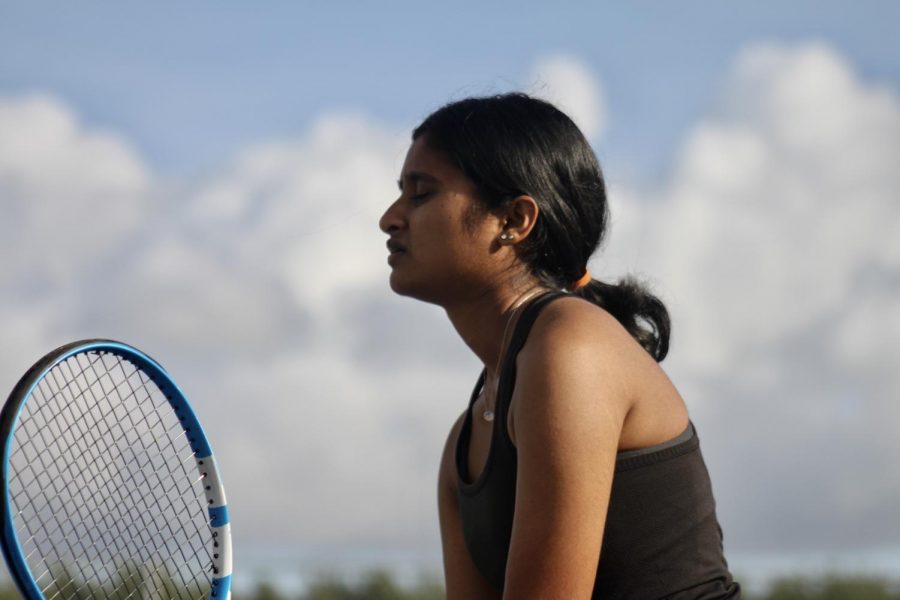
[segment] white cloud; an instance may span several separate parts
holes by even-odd
[[[539,60],[532,71],[530,92],[539,97],[551,102],[572,118],[588,139],[596,143],[605,130],[607,118],[602,88],[598,80],[584,62],[575,57],[559,55],[546,57]]]
[[[653,202],[637,202],[625,210],[645,209],[634,215],[635,223],[651,223],[652,234],[642,236],[644,259],[637,268],[653,268],[667,282],[691,282],[676,291],[676,301],[686,306],[690,323],[682,327],[698,335],[698,343],[690,348],[692,363],[718,369],[734,363],[735,353],[748,344],[771,343],[774,338],[805,327],[842,306],[853,293],[853,275],[870,261],[896,269],[898,209],[892,191],[900,181],[895,165],[900,154],[900,112],[896,96],[858,82],[849,66],[830,49],[814,45],[792,50],[764,46],[747,51],[737,62],[733,79],[716,115],[697,124],[683,145],[670,180],[653,193]],[[805,72],[812,71],[814,87],[783,85],[785,81],[809,80]],[[715,306],[709,306],[709,290],[716,290]],[[823,115],[823,122],[807,119],[810,114]],[[639,236],[641,227],[635,227],[628,235]]]
[[[390,295],[383,237],[376,220],[392,198],[409,133],[396,132],[357,114],[322,115],[301,138],[255,144],[199,183],[174,185],[151,173],[124,140],[83,126],[65,104],[45,96],[0,101],[0,200],[3,210],[0,276],[0,329],[16,352],[0,351],[0,379],[11,387],[27,359],[71,338],[104,335],[140,345],[171,369],[212,429],[235,514],[236,534],[244,539],[361,542],[436,548],[434,484],[438,456],[451,421],[463,407],[478,367],[438,309]],[[637,272],[656,280],[674,315],[674,346],[667,364],[700,425],[730,544],[779,548],[784,544],[834,544],[869,531],[900,499],[900,474],[882,458],[900,453],[892,427],[900,417],[892,399],[900,398],[900,380],[891,362],[900,350],[900,206],[896,202],[900,107],[894,91],[862,82],[836,51],[817,44],[795,48],[753,46],[739,58],[716,111],[693,126],[674,162],[669,180],[652,193],[613,189],[613,233],[595,272]],[[590,136],[600,135],[605,118],[600,84],[576,59],[557,58],[537,64],[538,77]],[[871,538],[883,541],[900,532],[883,526]],[[275,479],[285,486],[276,494],[260,493]]]
[[[16,226],[23,236],[9,246],[29,261],[20,267],[23,279],[3,278],[1,328],[19,343],[0,369],[10,388],[29,360],[72,338],[105,336],[132,342],[162,360],[186,390],[213,434],[235,515],[235,534],[242,539],[302,541],[308,543],[361,542],[436,547],[434,468],[445,436],[477,373],[438,310],[394,297],[388,288],[385,239],[376,222],[396,194],[396,182],[409,134],[390,131],[357,114],[323,115],[301,139],[262,143],[245,149],[233,162],[195,185],[175,185],[150,176],[124,142],[109,143],[86,165],[83,154],[97,151],[96,139],[116,140],[78,125],[73,112],[58,100],[32,98],[0,105],[0,139],[32,134],[42,141],[26,156],[0,153],[0,183],[10,189],[3,201],[7,213],[23,215]],[[60,260],[65,278],[44,278],[27,298],[27,274],[49,270]],[[67,194],[51,194],[45,181],[63,181],[78,172]],[[419,347],[411,350],[405,326],[412,321],[424,325],[411,336]],[[420,357],[425,346],[443,359],[431,365]],[[384,500],[361,509],[357,499],[364,494]],[[286,485],[276,494],[258,494],[278,481]],[[126,206],[132,216],[126,220],[116,206]],[[31,253],[26,242],[50,251]],[[399,472],[411,488],[397,486]],[[413,358],[416,369],[402,368]]]
[[[388,268],[379,249],[385,241],[377,226],[378,217],[396,194],[396,181],[408,138],[386,130],[357,115],[328,115],[319,119],[304,140],[262,144],[246,150],[227,170],[200,188],[190,201],[194,228],[213,231],[216,244],[235,254],[235,260],[247,268],[268,273],[288,288],[299,306],[314,306],[316,313],[328,313],[334,298],[383,279]]]
[[[46,95],[0,99],[0,205],[3,215],[0,225],[0,277],[65,281],[81,275],[91,262],[123,242],[139,223],[145,211],[145,196],[148,190],[148,177],[145,167],[126,142],[113,134],[89,130],[80,125],[71,110],[60,102]]]
[[[242,424],[221,448],[222,464],[229,464],[229,483],[237,490],[232,499],[236,513],[243,515],[242,529],[247,537],[271,542],[300,541],[310,544],[380,542],[384,544],[435,542],[436,530],[434,494],[436,477],[433,467],[450,424],[432,402],[440,402],[443,391],[430,398],[420,398],[421,390],[459,388],[456,372],[433,368],[425,372],[397,371],[370,372],[353,365],[341,351],[326,347],[271,358],[251,369],[234,370],[208,391],[219,389],[233,418]],[[265,489],[277,480],[282,486],[278,493],[256,494],[250,491]],[[290,518],[272,518],[284,514]]]
[[[888,425],[900,419],[900,381],[888,364],[900,351],[900,209],[895,196],[900,180],[900,103],[894,91],[862,82],[838,52],[820,43],[792,48],[768,45],[750,47],[739,57],[716,112],[695,125],[682,145],[670,178],[647,198],[632,190],[613,198],[616,220],[610,244],[618,273],[634,269],[659,279],[674,316],[674,346],[669,363],[694,410],[695,419],[710,427],[706,436],[718,453],[709,455],[731,540],[745,547],[831,545],[875,539],[883,543],[900,538],[900,526],[871,527],[874,520],[887,515],[900,498],[900,471],[885,464],[900,448]]]
[[[0,104],[0,126],[5,134],[0,141],[0,172],[6,180],[26,192],[47,194],[70,193],[89,190],[93,193],[133,193],[140,190],[147,178],[143,167],[124,142],[114,135],[84,129],[65,105],[50,96],[33,95],[3,100]]]

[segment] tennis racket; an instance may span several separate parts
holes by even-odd
[[[230,599],[232,557],[228,511],[217,465],[205,434],[183,393],[159,364],[132,346],[108,340],[86,340],[65,345],[44,356],[18,382],[0,413],[0,440],[2,444],[2,550],[15,584],[27,600]]]

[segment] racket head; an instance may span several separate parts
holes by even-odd
[[[178,517],[161,513],[157,519],[146,516],[157,510],[153,501],[182,501],[192,523],[191,545],[203,536],[204,551],[194,547],[195,556],[186,561],[207,561],[206,588],[195,582],[198,590],[209,590],[200,597],[230,598],[232,561],[230,522],[221,476],[208,439],[184,394],[159,363],[132,346],[112,340],[94,339],[69,343],[45,355],[22,376],[0,412],[0,441],[4,450],[0,467],[0,546],[14,582],[27,600],[44,600],[46,587],[37,582],[53,568],[44,553],[50,550],[69,572],[65,560],[89,562],[91,584],[103,586],[123,568],[142,570],[136,585],[146,586],[145,577],[162,581],[169,557],[161,555],[171,548],[142,548],[151,525],[161,534],[159,522]],[[103,560],[103,537],[91,529],[114,527],[116,554],[107,549],[105,558],[113,563],[97,569],[96,563]],[[77,506],[76,517],[88,516],[80,527],[56,513],[71,511],[74,504],[59,498],[74,491],[78,501],[92,506]],[[48,479],[44,471],[53,471],[57,481],[78,468],[79,483],[62,490]],[[42,453],[65,437],[71,445],[47,459]],[[56,549],[56,543],[70,546],[73,537],[82,555],[74,557]],[[103,479],[114,474],[123,488],[143,479],[139,490],[124,491]],[[156,460],[181,463],[183,473],[166,473],[171,465]],[[123,455],[134,457],[144,455],[146,464],[125,463]],[[163,546],[171,546],[187,536],[176,531]],[[101,496],[112,488],[117,494],[111,503]],[[52,600],[65,600],[66,594],[57,588]],[[146,461],[150,461],[155,481],[148,480]],[[123,556],[121,544],[131,551],[138,556]],[[122,542],[119,533],[140,538]],[[194,498],[169,495],[186,491]],[[122,473],[125,467],[141,473]],[[106,458],[113,464],[96,465]],[[28,490],[38,490],[34,498]],[[54,528],[58,533],[40,530]]]

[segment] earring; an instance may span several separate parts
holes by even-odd
[[[515,234],[504,231],[499,235],[499,239],[502,241],[511,241],[515,239]]]

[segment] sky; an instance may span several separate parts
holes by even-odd
[[[855,568],[900,574],[900,435],[900,241],[900,45],[892,31],[900,10],[889,2],[758,2],[750,6],[679,3],[412,3],[313,2],[55,5],[0,1],[0,384],[8,389],[37,357],[68,340],[105,336],[135,344],[165,365],[195,404],[221,463],[233,516],[237,572],[248,578],[274,556],[290,557],[287,569],[372,564],[439,569],[435,484],[440,449],[481,368],[438,308],[391,295],[379,216],[396,195],[396,181],[412,128],[433,109],[454,98],[519,89],[556,101],[586,132],[606,171],[612,212],[610,237],[591,261],[592,272],[610,281],[629,273],[645,279],[669,307],[674,322],[671,353],[662,365],[686,399],[711,473],[731,565],[752,580],[787,566]]]

